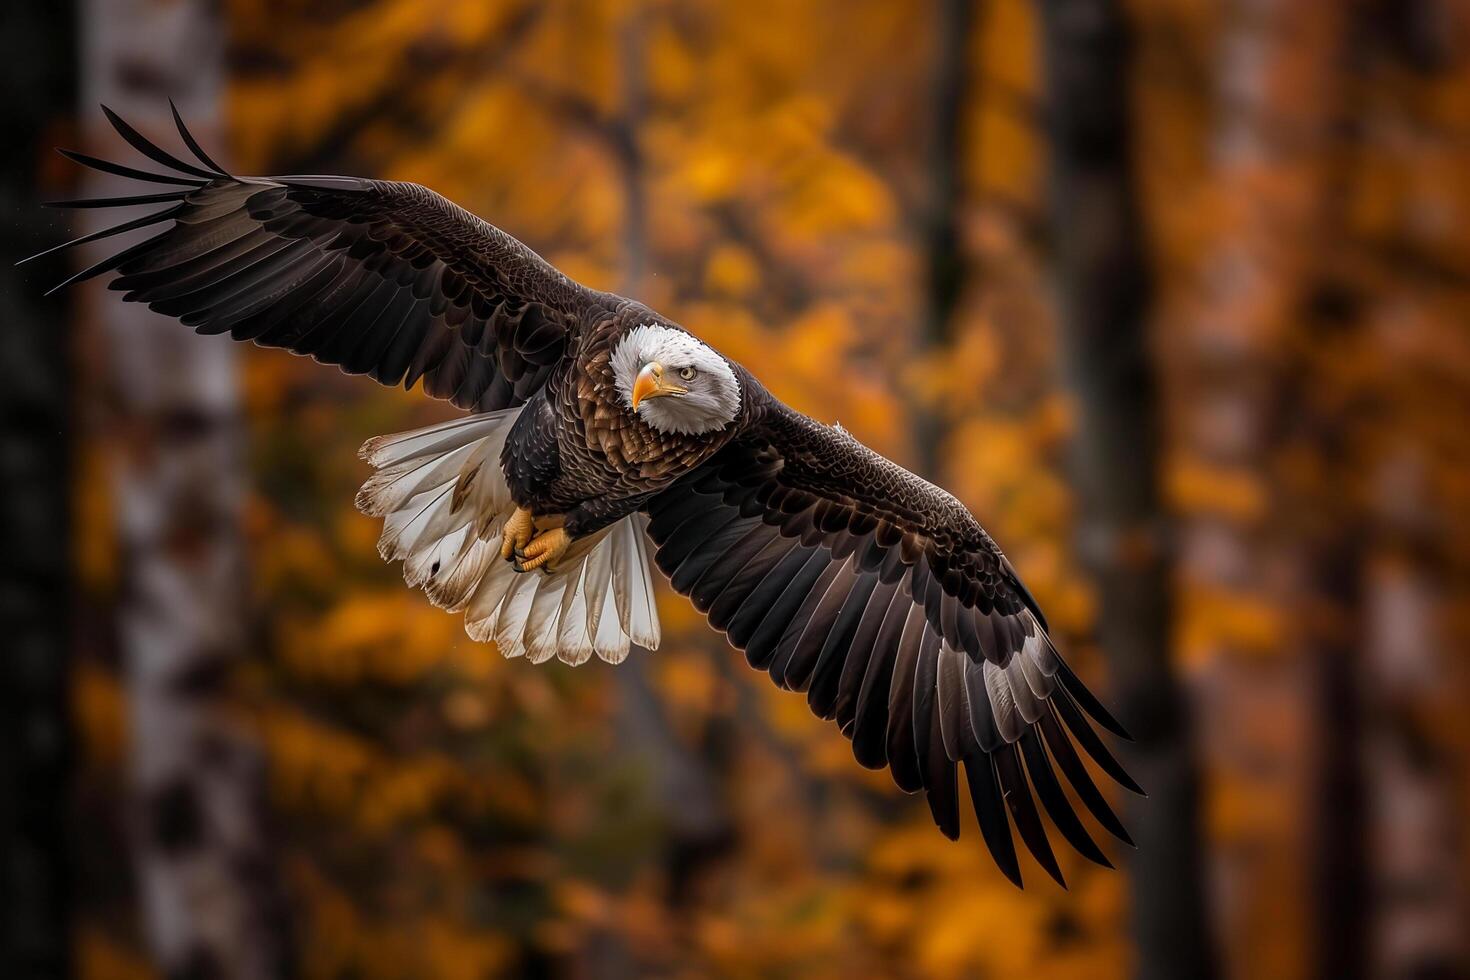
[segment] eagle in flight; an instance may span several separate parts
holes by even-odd
[[[419,184],[330,176],[236,177],[214,163],[173,112],[191,163],[155,145],[104,107],[121,137],[166,172],[146,171],[63,150],[77,164],[166,188],[133,196],[57,203],[74,208],[161,206],[61,248],[163,224],[166,228],[78,272],[59,287],[114,271],[111,289],[202,332],[289,350],[388,385],[415,385],[467,412],[452,422],[370,440],[361,453],[375,471],[356,498],[360,510],[385,521],[379,550],[437,605],[464,614],[468,634],[530,661],[622,661],[633,643],[653,649],[661,637],[649,559],[749,661],[782,688],[804,693],[817,716],[836,721],[862,766],[887,767],[902,791],[925,792],[934,820],[948,838],[959,837],[959,763],[986,844],[1004,874],[1022,884],[1010,823],[1044,870],[1064,884],[1040,815],[1043,809],[1064,839],[1092,862],[1110,864],[1075,812],[1056,770],[1103,829],[1132,844],[1077,749],[1123,786],[1140,793],[1092,726],[1128,736],[1059,656],[1038,606],[997,544],[955,497],[867,448],[840,427],[822,424],[786,406],[746,370],[680,326],[634,300],[580,286],[506,233]]]

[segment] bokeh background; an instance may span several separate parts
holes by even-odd
[[[1454,0],[847,0],[829,3],[593,0],[84,0],[6,4],[0,20],[4,137],[0,281],[0,614],[5,632],[1,851],[4,976],[85,978],[876,977],[1456,977],[1470,974],[1470,10]],[[212,154],[239,173],[360,173],[423,182],[506,229],[582,282],[636,295],[745,363],[779,395],[956,492],[999,539],[1050,616],[1061,647],[1139,739],[1124,754],[1151,797],[1125,803],[1139,845],[1113,873],[1064,857],[1067,892],[1026,863],[1020,892],[991,867],[970,817],[958,844],[940,838],[922,803],[855,765],[840,734],[747,667],[681,600],[664,601],[665,645],[622,666],[528,666],[475,643],[375,556],[376,524],[352,510],[363,439],[448,417],[444,406],[278,353],[202,341],[95,288],[42,298],[81,258],[10,264],[87,226],[36,202],[108,188],[50,152],[58,143],[135,160],[103,123],[102,101],[172,148],[171,96]]]

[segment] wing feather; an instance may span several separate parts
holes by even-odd
[[[1042,813],[1071,847],[1096,864],[1109,863],[1074,809],[1053,766],[1060,769],[1087,811],[1107,831],[1127,843],[1127,834],[1080,759],[1078,745],[1111,777],[1130,790],[1139,791],[1093,729],[1088,719],[1117,734],[1122,728],[1057,655],[1035,603],[1000,550],[955,499],[863,447],[841,430],[822,427],[773,401],[758,406],[764,417],[700,467],[646,504],[656,563],[679,591],[780,687],[804,692],[814,714],[836,721],[861,765],[889,768],[900,789],[925,793],[934,822],[949,838],[959,836],[959,764],[987,847],[1002,872],[1019,886],[1021,875],[1011,829],[1050,877],[1066,885]]]
[[[167,207],[75,239],[60,248],[76,247],[168,221],[171,227],[70,277],[62,286],[115,271],[112,288],[203,333],[221,334],[293,351],[388,384],[423,382],[427,393],[482,412],[515,406],[538,388],[575,333],[608,317],[619,300],[577,285],[508,235],[420,185],[345,177],[234,177],[213,163],[173,109],[177,130],[195,163],[161,147],[104,106],[103,112],[124,141],[161,171],[144,170],[72,151],[62,152],[79,164],[117,177],[180,188],[165,192],[55,203],[62,207],[97,208],[156,203]]]
[[[909,793],[917,792],[923,788],[923,778],[915,735],[915,712],[914,689],[916,669],[924,623],[922,610],[911,602],[898,641],[888,695],[888,720],[886,736],[886,754],[891,773],[898,787]]]

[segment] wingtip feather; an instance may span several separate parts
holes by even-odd
[[[169,153],[143,135],[107,106],[102,104],[101,109],[116,132],[138,152],[161,165],[207,181],[213,180],[219,175],[210,171],[203,170]]]
[[[196,188],[204,186],[206,182],[200,178],[161,174],[141,170],[112,162],[77,151],[64,148],[57,148],[57,152],[79,165],[101,172],[145,182],[185,186]]]
[[[1066,662],[1059,659],[1059,672],[1063,685],[1085,712],[1102,727],[1115,736],[1129,742],[1134,742],[1133,737],[1121,723],[1117,721],[1096,696],[1086,686]]]
[[[171,97],[168,102],[178,132],[188,148],[204,166],[214,171],[219,177],[229,179],[233,176],[213,160],[205,151],[186,126],[178,109]]]

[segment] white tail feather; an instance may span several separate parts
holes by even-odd
[[[661,638],[648,557],[646,553],[646,516],[634,514],[613,527],[612,534],[620,539],[613,553],[615,595],[623,627],[633,642],[651,649],[656,649]]]
[[[529,615],[532,601],[541,582],[529,576],[522,576],[513,581],[497,616],[494,634],[494,640],[506,657],[524,656],[525,650],[523,639],[526,619]]]
[[[574,574],[568,577],[559,612],[559,631],[557,641],[558,654],[562,660],[574,666],[586,661],[592,654],[591,638],[587,629],[587,587],[586,578],[588,567],[585,559]]]
[[[434,604],[451,611],[464,611],[468,636],[478,641],[494,640],[506,657],[523,656],[537,663],[556,657],[575,666],[595,655],[611,664],[625,660],[632,642],[654,650],[661,639],[642,515],[634,515],[574,542],[552,572],[518,573],[499,557],[501,530],[515,507],[500,466],[500,456],[519,409],[466,417],[423,429],[368,440],[359,454],[378,470],[360,489],[355,503],[364,514],[385,518],[378,548],[385,561],[403,560],[405,582],[423,589]]]
[[[567,586],[566,576],[543,576],[544,580],[537,590],[524,626],[523,642],[526,648],[528,659],[533,663],[543,663],[556,655],[559,636],[559,625],[558,620],[562,596]]]

